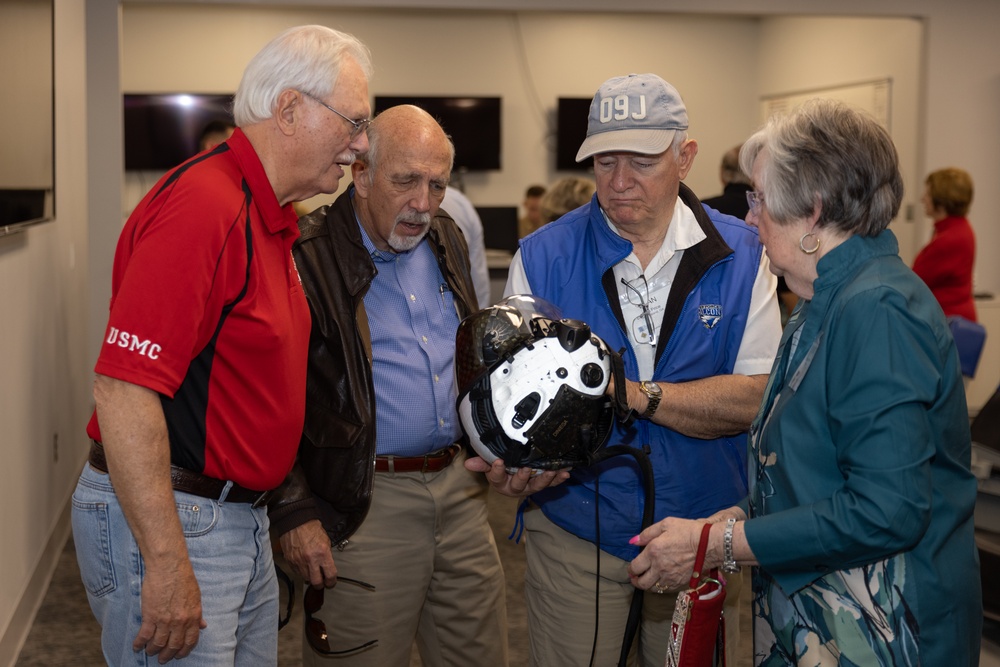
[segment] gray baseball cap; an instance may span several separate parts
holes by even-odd
[[[663,153],[670,145],[677,130],[687,130],[689,125],[686,108],[677,90],[670,84],[655,74],[630,74],[625,76],[611,78],[601,85],[590,106],[587,135],[576,156],[577,163],[600,153],[621,151],[652,155]]]

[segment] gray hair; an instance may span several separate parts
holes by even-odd
[[[676,130],[669,149],[672,150],[674,157],[679,159],[683,145],[688,139],[688,130]]]
[[[327,97],[333,90],[345,57],[352,57],[361,68],[366,78],[370,79],[373,72],[370,53],[367,47],[354,36],[319,25],[306,25],[287,29],[274,38],[253,57],[246,68],[234,98],[234,119],[237,125],[242,127],[271,118],[280,95],[286,89],[296,89],[322,99]]]
[[[373,179],[379,163],[382,126],[379,115],[375,117],[367,129],[368,147],[367,152],[358,155],[357,160],[364,163],[367,168],[369,183]],[[450,135],[445,134],[450,155],[449,166],[449,171],[453,169],[455,152],[454,145]],[[421,109],[428,118],[436,123],[437,121],[431,116]]]
[[[810,216],[818,204],[820,212],[817,224],[866,237],[877,235],[884,230],[898,213],[903,193],[903,184],[896,150],[888,132],[871,117],[840,102],[814,98],[785,116],[773,117],[757,132],[746,141],[740,155],[740,165],[749,174],[760,151],[766,150],[770,156],[757,176],[756,188],[763,192],[768,213],[779,224]]]

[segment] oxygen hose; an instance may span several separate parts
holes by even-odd
[[[649,457],[649,446],[645,445],[640,449],[624,445],[616,445],[603,448],[594,453],[588,462],[588,468],[618,455],[630,455],[634,457],[642,474],[644,493],[644,506],[641,527],[642,531],[652,524],[655,510],[655,491],[653,470]],[[619,659],[618,667],[626,667],[628,655],[638,629],[641,618],[644,591],[635,588],[630,606]],[[597,576],[600,576],[599,566],[600,560],[600,528],[598,515],[596,519],[596,543],[598,551],[598,563]],[[595,513],[598,504],[597,481],[595,476]],[[591,665],[593,664],[596,648],[596,630],[595,633],[595,647],[592,651]],[[581,438],[586,437],[587,433],[581,433]]]

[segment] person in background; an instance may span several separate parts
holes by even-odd
[[[336,192],[344,167],[367,147],[369,52],[355,37],[320,26],[301,26],[286,30],[265,46],[248,64],[235,96],[236,130],[228,141],[166,173],[132,213],[120,237],[114,262],[109,323],[95,371],[95,411],[86,430],[94,442],[73,496],[73,533],[81,573],[92,609],[102,628],[102,649],[109,665],[144,664],[183,658],[188,665],[276,665],[277,659],[278,594],[265,502],[292,466],[304,418],[309,311],[290,252],[299,234],[290,202],[320,193]]]
[[[596,185],[592,179],[581,177],[565,177],[554,182],[546,191],[540,201],[540,216],[543,224],[554,221],[563,215],[575,209],[588,203],[596,190]]]
[[[544,224],[540,214],[540,201],[546,190],[545,186],[539,185],[531,185],[526,190],[522,206],[524,210],[524,215],[518,219],[518,237],[523,238]]]
[[[973,290],[973,277],[976,249],[975,235],[967,216],[973,197],[973,183],[970,175],[962,169],[948,168],[932,172],[926,177],[924,191],[921,199],[926,215],[934,220],[934,231],[929,243],[916,255],[912,269],[928,286],[941,306],[946,316],[960,316],[973,322],[977,321]]]
[[[714,516],[705,568],[753,566],[755,665],[978,665],[983,618],[979,566],[972,522],[978,484],[970,471],[970,430],[958,355],[945,319],[929,290],[899,258],[896,238],[888,228],[904,195],[897,154],[888,132],[870,117],[832,100],[813,100],[785,117],[773,118],[745,143],[740,162],[754,175],[749,222],[758,228],[774,271],[782,273],[803,303],[786,327],[761,408],[751,428],[751,488],[747,500]],[[645,548],[629,569],[639,587],[678,586],[689,580],[703,520],[669,518],[643,531],[636,541]]]
[[[487,516],[485,479],[466,470],[464,439],[456,409],[455,336],[460,320],[477,310],[466,245],[460,230],[440,207],[452,169],[455,148],[432,116],[415,106],[397,106],[381,112],[369,128],[369,151],[352,166],[353,185],[331,205],[322,207],[299,221],[303,236],[293,250],[313,317],[309,360],[306,422],[296,465],[269,508],[286,560],[320,594],[326,586],[326,604],[307,604],[305,666],[333,663],[332,651],[347,651],[336,663],[377,667],[407,667],[414,639],[424,665],[508,665],[505,579]],[[371,591],[337,577],[341,575],[375,585]]]
[[[739,162],[739,155],[742,144],[730,148],[723,156],[720,165],[720,179],[723,186],[723,193],[714,197],[703,199],[702,203],[721,212],[744,220],[749,210],[746,195],[752,188],[750,184],[750,178],[741,168]]]
[[[209,150],[228,139],[233,134],[235,127],[232,123],[221,120],[213,120],[206,124],[199,137],[199,152]]]
[[[706,208],[684,183],[699,147],[688,135],[688,112],[676,88],[652,73],[611,78],[600,86],[591,104],[587,134],[576,160],[592,158],[597,189],[592,201],[523,239],[512,262],[506,294],[535,294],[559,307],[564,317],[583,321],[615,351],[622,348],[628,403],[641,417],[631,426],[614,425],[609,443],[649,447],[655,482],[655,517],[702,518],[729,507],[747,494],[746,433],[759,405],[781,331],[773,281],[757,233],[743,222]],[[634,461],[615,458],[592,468],[532,476],[527,468],[508,475],[501,459],[490,466],[478,457],[469,461],[469,468],[484,471],[498,492],[514,495],[530,493],[532,503],[524,513],[527,568],[525,587],[532,666],[586,665],[590,662],[595,623],[598,628],[594,665],[617,663],[635,587],[627,569],[641,548],[628,542],[642,528],[643,478]],[[676,597],[664,586],[645,586],[656,594],[644,596],[637,651],[640,665],[663,665]],[[738,577],[732,578],[727,599],[727,649],[734,655],[738,644]],[[595,581],[594,568],[599,557],[600,577]],[[601,608],[595,620],[595,595]]]
[[[470,265],[478,303],[483,307],[491,304],[491,292],[488,263],[487,264],[483,224],[473,204],[463,192],[456,188],[449,185],[441,205],[442,210],[449,214],[461,230],[465,237],[468,248]]]
[[[752,190],[750,178],[743,170],[738,162],[742,143],[731,148],[723,155],[720,166],[720,178],[724,189],[722,194],[702,200],[703,204],[717,210],[722,213],[744,220],[749,212],[747,193]],[[788,287],[783,277],[778,276],[776,291],[779,305],[782,326],[784,326],[798,302],[798,297]]]

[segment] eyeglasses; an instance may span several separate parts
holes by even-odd
[[[629,303],[640,308],[642,313],[632,320],[632,332],[636,341],[656,346],[655,328],[648,301],[648,285],[644,276],[640,275],[634,282],[641,282],[641,290],[622,277],[621,283],[627,287],[626,294]],[[642,328],[645,323],[645,329]]]
[[[352,128],[349,135],[351,140],[355,139],[362,133],[366,131],[373,120],[367,119],[354,120],[333,108],[315,96],[307,92],[302,91],[305,96],[312,99],[327,109],[351,124]]]
[[[377,645],[379,640],[372,640],[353,648],[342,650],[331,650],[325,623],[312,615],[321,609],[324,603],[325,595],[325,589],[308,586],[304,594],[303,605],[305,613],[305,632],[308,643],[312,649],[323,655],[340,655],[352,653]],[[375,586],[365,582],[338,576],[338,582],[353,584],[370,591],[375,591]]]
[[[749,207],[751,213],[756,216],[759,215],[759,209],[764,203],[764,193],[758,191],[752,190],[746,192],[746,197]]]

